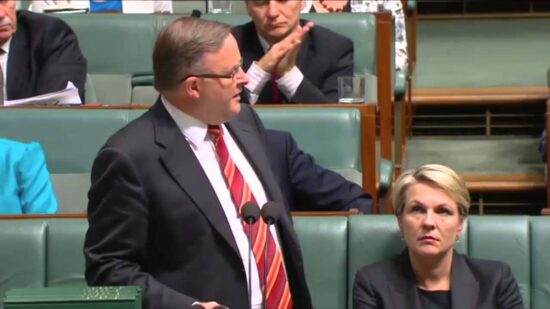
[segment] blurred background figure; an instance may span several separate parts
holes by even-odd
[[[40,144],[34,142],[27,144],[0,138],[0,214],[57,214],[58,206],[49,175],[44,154]]]
[[[397,0],[305,0],[305,5],[301,13],[312,13],[310,12],[325,13],[352,12],[367,12],[372,13],[377,12],[388,11],[392,13],[395,25],[395,50],[396,52],[395,65],[398,70],[403,70],[407,65],[408,61],[407,44],[405,18],[401,1]]]
[[[173,13],[172,0],[159,0],[155,1],[151,0],[32,0],[29,10],[40,13],[69,12],[69,11],[82,12],[89,12],[93,13],[100,12],[142,13]]]

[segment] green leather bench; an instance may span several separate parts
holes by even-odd
[[[391,257],[402,250],[403,246],[394,215],[359,215],[348,217],[341,216],[317,217],[294,217],[294,224],[302,246],[306,276],[315,308],[324,309],[346,308],[351,305],[350,294],[356,270],[363,265]],[[86,219],[0,219],[0,246],[9,250],[0,250],[0,296],[12,288],[58,287],[85,286],[84,275],[83,240],[87,225]],[[502,216],[472,216],[457,247],[458,251],[477,257],[502,260],[509,263],[519,284],[526,308],[545,309],[550,303],[550,217]]]
[[[143,113],[145,109],[94,109],[72,108],[60,109],[52,108],[38,109],[34,108],[26,109],[4,109],[0,114],[0,130],[2,137],[25,142],[36,141],[40,143],[45,151],[48,167],[51,174],[55,192],[58,198],[60,213],[76,213],[85,211],[87,203],[87,192],[90,186],[90,173],[93,161],[98,151],[110,136],[118,130]],[[302,109],[298,108],[279,108],[272,110],[259,110],[259,114],[268,128],[276,128],[288,130],[295,136],[302,148],[317,158],[319,164],[340,172],[351,180],[361,183],[360,142],[360,119],[358,109],[348,108],[327,109],[323,108]]]

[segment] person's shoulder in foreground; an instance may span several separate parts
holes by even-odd
[[[338,173],[318,165],[313,157],[302,150],[289,132],[277,130],[265,129],[266,137],[268,146],[270,162],[291,211],[345,211],[356,209],[363,213],[372,213],[373,200],[371,196],[358,185],[346,179]]]
[[[5,214],[52,214],[57,213],[58,207],[57,200],[54,194],[48,171],[44,154],[41,145],[34,142],[27,144],[0,138],[0,185],[3,189],[0,192],[0,213]]]

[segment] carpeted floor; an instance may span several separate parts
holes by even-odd
[[[442,87],[503,87],[526,86],[546,86],[546,73],[550,63],[550,18],[532,18],[528,19],[498,19],[436,20],[422,20],[418,22],[417,44],[418,48],[417,65],[414,80],[414,87],[419,88]]]

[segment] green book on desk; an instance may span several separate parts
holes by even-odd
[[[41,288],[22,288],[12,289],[7,292],[3,301],[4,305],[4,309],[95,309],[141,309],[141,291],[139,287],[135,286],[107,286],[103,287],[63,287]]]

